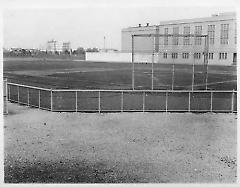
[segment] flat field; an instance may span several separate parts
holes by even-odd
[[[23,59],[4,59],[4,76],[8,78],[9,82],[54,89],[112,89],[127,90],[132,88],[132,78],[131,71],[132,65],[129,63],[111,63],[65,60]],[[126,92],[121,96],[120,92],[102,92],[100,104],[101,111],[143,111],[143,97],[145,98],[144,111],[165,111],[167,107],[169,111],[189,111],[189,97],[188,93],[169,93],[168,98],[168,106],[166,106],[166,93],[147,93],[143,96],[143,93]],[[192,80],[192,65],[174,65],[174,79],[172,78],[173,70],[173,65],[169,64],[154,64],[154,89],[171,90],[173,80],[174,90],[191,90]],[[99,92],[78,92],[77,97],[75,92],[53,92],[53,111],[76,111],[95,112],[99,110]],[[191,111],[217,111],[228,112],[232,110],[237,111],[237,94],[227,93],[213,93],[212,106],[210,106],[211,98],[211,93],[191,93]],[[215,90],[236,90],[236,80],[237,78],[235,66],[209,66],[208,71],[208,89]],[[30,105],[50,109],[51,102],[50,99],[51,96],[49,91],[43,91],[39,94],[38,90],[29,89],[30,97],[28,102],[27,94],[28,90],[25,88],[19,88],[20,97],[18,99],[18,92],[17,87],[10,86],[9,99],[16,101],[19,99],[21,103],[29,103]],[[151,90],[151,64],[135,64],[135,88],[138,90],[147,89]],[[205,89],[204,68],[202,65],[196,65],[194,75],[195,79],[194,84],[194,89],[198,90]],[[121,97],[125,100],[121,104]],[[42,96],[39,102],[39,95]]]
[[[20,83],[24,84],[49,88],[65,88],[88,89],[132,89],[132,72],[130,63],[115,63],[93,62],[84,61],[62,60],[51,60],[37,59],[33,60],[21,59],[4,59],[4,63],[3,68],[4,72],[4,76],[8,77],[10,82]],[[172,79],[173,67],[171,64],[154,64],[154,89],[172,89],[172,80],[174,83],[174,89],[191,89],[192,81],[192,65],[174,65],[174,80]],[[236,66],[209,66],[208,71],[208,89],[221,90],[232,90],[237,88],[237,77]],[[151,64],[135,64],[135,89],[151,89]],[[204,69],[203,65],[195,65],[194,82],[194,89],[205,89]]]
[[[4,117],[4,182],[9,183],[229,183],[236,182],[237,176],[237,114],[218,114],[206,113],[202,114],[180,113],[111,113],[97,114],[75,113],[55,113],[34,109],[13,104],[9,104],[9,114]]]

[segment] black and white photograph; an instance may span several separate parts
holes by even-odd
[[[238,49],[239,8],[236,0],[207,1],[145,0],[103,0],[33,1],[27,0],[17,1],[2,1],[0,27],[1,33],[2,109],[2,184],[62,184],[66,185],[79,184],[117,184],[126,185],[135,184],[140,185],[163,184],[201,184],[205,185],[224,184],[238,185],[238,158],[237,113],[238,106],[237,79]]]

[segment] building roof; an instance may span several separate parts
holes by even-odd
[[[183,24],[193,23],[210,22],[221,21],[228,20],[232,20],[236,19],[236,13],[234,12],[228,12],[224,13],[214,14],[210,17],[197,18],[187,19],[176,20],[162,21],[160,22],[160,26],[162,25],[166,25]]]
[[[153,29],[158,26],[172,25],[179,24],[186,24],[195,23],[208,22],[212,22],[228,20],[236,20],[236,13],[234,12],[226,12],[222,13],[214,14],[210,17],[197,18],[185,19],[175,20],[161,21],[160,24],[156,25],[140,26],[131,27],[123,28],[122,31],[132,31],[133,29],[139,31],[141,31],[141,27],[143,31],[146,31],[146,28],[149,28],[149,30]]]

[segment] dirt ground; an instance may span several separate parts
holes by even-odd
[[[237,114],[220,114],[162,113],[112,113],[98,114],[76,113],[53,113],[9,103],[9,114],[4,116],[4,178],[6,183],[196,183],[228,183],[237,182]]]

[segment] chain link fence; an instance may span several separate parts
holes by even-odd
[[[237,91],[195,90],[120,90],[86,90],[54,89],[49,89],[18,84],[12,83],[7,83],[7,91],[6,93],[8,101],[17,103],[46,110],[58,112],[132,112],[207,112],[237,112]]]

